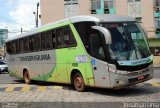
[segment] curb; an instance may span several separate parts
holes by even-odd
[[[156,68],[160,68],[160,64],[153,64],[153,67]]]

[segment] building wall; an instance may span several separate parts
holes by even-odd
[[[43,25],[49,23],[54,22],[58,20],[64,19],[64,0],[40,0],[40,4],[41,16],[41,24]]]
[[[91,14],[91,0],[79,0],[79,15],[87,15]]]
[[[141,10],[140,14],[141,13],[140,17],[142,17],[142,25],[144,26],[148,33],[148,38],[155,38],[155,31],[154,16],[154,12],[153,8],[154,4],[153,5],[153,0],[141,0],[141,7],[139,7],[140,12]],[[127,15],[125,16],[134,15],[131,17],[136,17],[134,13],[129,13],[128,0],[115,0],[115,4],[116,12],[117,15]]]
[[[153,0],[141,0],[142,6],[142,22],[148,33],[148,38],[155,38],[155,31],[154,16],[154,12],[153,8],[154,10],[153,6],[154,6]]]
[[[115,0],[115,4],[116,14],[119,15],[123,15],[127,16],[128,14],[128,2],[127,1],[129,0]]]
[[[64,0],[40,0],[40,4],[41,16],[41,24],[43,25],[49,23],[54,22],[58,20],[64,19],[65,17],[65,13]],[[92,0],[78,0],[78,4],[79,8],[77,14],[80,15],[89,15],[91,12],[91,3],[90,1]]]
[[[41,21],[42,25],[59,20],[64,19],[65,17],[65,12],[64,0],[40,0],[41,10]],[[155,32],[154,15],[153,5],[154,6],[153,0],[141,0],[139,9],[140,8],[140,15],[138,15],[138,16],[142,17],[141,22],[142,20],[142,24],[146,29],[148,33],[148,38],[155,38]],[[123,15],[128,16],[137,17],[137,14],[138,13],[133,14],[134,9],[131,11],[128,9],[132,7],[131,5],[129,8],[128,3],[128,0],[114,0],[115,2],[115,14],[119,15]],[[78,0],[78,10],[77,15],[90,15],[91,13],[91,0]],[[136,10],[138,8],[136,7],[135,7]],[[103,1],[105,0],[100,0]]]

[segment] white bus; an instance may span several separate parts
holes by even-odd
[[[94,87],[107,88],[119,88],[143,82],[148,80],[153,77],[153,71],[152,66],[153,60],[153,56],[150,52],[147,40],[146,38],[147,36],[140,24],[130,17],[125,16],[111,15],[95,15],[93,16],[77,16],[69,18],[37,28],[27,33],[16,36],[6,41],[7,57],[8,69],[11,75],[19,78],[23,78],[26,83],[30,83],[31,80],[54,82],[60,83],[73,84],[77,91],[84,91],[86,86]]]

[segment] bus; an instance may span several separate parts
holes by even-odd
[[[72,84],[77,91],[84,91],[86,87],[91,87],[106,88],[117,89],[125,87],[146,81],[153,77],[153,56],[150,52],[147,40],[147,35],[144,30],[136,20],[132,18],[127,16],[111,15],[92,15],[90,16],[76,16],[52,23],[36,28],[32,30],[27,33],[22,34],[6,40],[6,46],[8,69],[10,75],[15,77],[24,79],[25,83],[29,84],[31,80],[52,82],[57,83]]]

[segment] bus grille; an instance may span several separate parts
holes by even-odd
[[[138,81],[142,81],[137,79],[139,78],[130,78],[132,79],[128,79],[129,83],[133,83]],[[149,74],[148,74],[143,77],[145,78],[141,80],[143,80],[148,78],[149,76]]]
[[[140,72],[136,71],[130,72],[126,75],[130,77],[135,76],[142,74],[145,74],[149,72],[151,70],[148,68],[146,69],[138,71]]]
[[[131,73],[127,74],[127,76],[132,77],[132,76],[136,76],[140,73],[136,72],[129,72]]]

